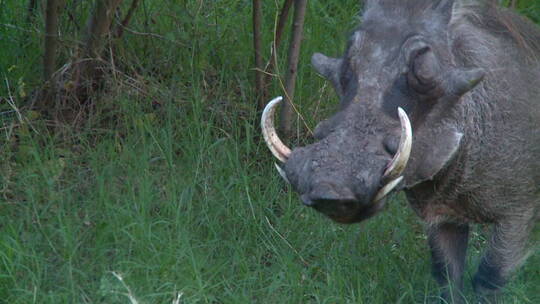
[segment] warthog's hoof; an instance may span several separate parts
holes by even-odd
[[[502,299],[502,295],[500,291],[500,288],[485,280],[484,280],[477,275],[473,281],[473,287],[478,299],[478,303],[485,304],[494,304],[503,303]]]

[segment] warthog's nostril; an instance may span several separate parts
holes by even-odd
[[[300,197],[304,205],[314,208],[321,212],[328,214],[340,214],[354,209],[355,203],[357,200],[355,196],[351,190],[345,187],[341,187],[328,183],[319,183],[309,194],[305,194]]]
[[[354,194],[349,188],[341,186],[336,185],[332,183],[326,182],[321,182],[312,187],[313,189],[309,195],[309,198],[313,201],[325,200],[328,201],[353,201],[357,199]]]
[[[335,200],[317,199],[312,201],[315,203],[311,206],[318,211],[323,213],[329,216],[338,216],[349,215],[356,209],[356,205],[355,201],[347,200]]]

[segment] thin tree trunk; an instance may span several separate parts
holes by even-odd
[[[264,85],[263,96],[265,100],[268,95],[268,88],[276,62],[276,58],[282,39],[283,34],[290,10],[294,0],[284,0],[284,2],[278,18],[278,22],[276,28],[271,52],[271,56],[266,68],[264,78]]]
[[[130,7],[126,15],[119,25],[116,28],[115,36],[116,38],[120,38],[123,34],[125,26],[126,27],[127,27],[140,1],[138,0],[132,0],[131,6]]]
[[[84,59],[91,59],[89,60],[84,60],[80,66],[80,70],[78,82],[78,85],[81,89],[81,81],[87,81],[90,85],[97,80],[99,64],[98,60],[101,56],[109,34],[110,34],[111,23],[114,17],[116,10],[122,1],[123,0],[96,0],[95,8],[87,26],[87,34],[84,53]],[[82,86],[86,87],[87,85]]]
[[[110,26],[116,10],[120,4],[122,0],[96,0],[96,4],[94,12],[91,17],[87,27],[88,31],[86,43],[86,53],[89,58],[99,58],[107,37],[109,33]]]
[[[513,9],[516,9],[517,5],[518,0],[517,2],[517,0],[512,0],[511,3],[510,7]]]
[[[29,0],[28,6],[27,9],[27,20],[26,18],[27,23],[31,23],[35,16],[35,13],[37,8],[37,4],[38,4],[37,0]]]
[[[291,40],[289,48],[288,61],[288,67],[286,75],[286,82],[285,86],[286,92],[286,101],[281,108],[281,115],[280,128],[283,134],[288,138],[290,138],[292,134],[293,108],[293,100],[295,88],[298,64],[304,23],[307,3],[307,0],[295,0],[295,7]]]
[[[56,64],[58,40],[58,26],[59,4],[59,0],[47,0],[45,14],[45,33],[44,42],[43,65],[43,76],[44,86],[39,98],[35,100],[37,108],[43,111],[48,111],[52,108],[56,93],[56,88],[53,75],[56,70]]]
[[[282,40],[283,31],[284,31],[288,16],[294,0],[285,0],[283,5],[278,19],[278,23],[276,28],[276,32],[274,40],[274,48],[276,51],[279,47]]]
[[[257,102],[258,109],[262,109],[264,107],[263,76],[263,71],[264,69],[262,55],[262,38],[261,31],[262,17],[262,13],[261,0],[253,0],[253,37],[255,57],[255,64],[256,68],[255,73],[255,86]]]
[[[59,9],[57,0],[47,0],[45,23],[44,56],[43,60],[44,78],[45,83],[50,80],[56,68],[56,59],[58,36],[58,11]]]

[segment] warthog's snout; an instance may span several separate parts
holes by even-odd
[[[372,135],[366,132],[365,136],[345,136],[341,133],[328,132],[327,136],[312,145],[292,150],[287,147],[278,137],[273,124],[273,116],[276,107],[282,99],[278,97],[270,102],[263,113],[262,122],[262,129],[267,145],[283,166],[277,166],[279,173],[286,181],[292,185],[299,194],[304,205],[311,207],[340,223],[354,223],[370,217],[384,206],[386,196],[396,188],[403,178],[402,174],[406,167],[410,154],[412,142],[412,128],[408,117],[404,110],[398,108],[399,125],[395,120],[393,128],[401,128],[401,134],[398,138],[400,144],[391,156],[384,144],[385,136]],[[350,129],[356,129],[357,120],[353,117],[347,117],[344,123],[350,125]],[[358,144],[361,140],[365,142],[364,149],[358,149]]]

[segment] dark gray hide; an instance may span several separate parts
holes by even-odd
[[[385,168],[396,151],[399,141],[400,125],[396,109],[401,106],[410,117],[413,131],[412,154],[404,173],[403,188],[413,209],[425,221],[432,254],[434,275],[442,288],[451,285],[458,288],[444,288],[443,298],[460,302],[463,271],[470,223],[490,223],[493,227],[493,234],[473,283],[478,294],[495,301],[500,288],[526,256],[526,244],[537,217],[540,203],[540,31],[534,24],[513,13],[490,4],[453,1],[401,0],[371,1],[366,2],[361,24],[351,36],[344,57],[334,59],[316,53],[311,61],[319,73],[332,82],[340,99],[340,111],[317,127],[315,134],[317,142],[305,147],[294,149],[284,166],[287,177],[305,204],[342,223],[358,222],[375,214],[382,207],[373,203],[373,197],[387,181],[381,180]]]

